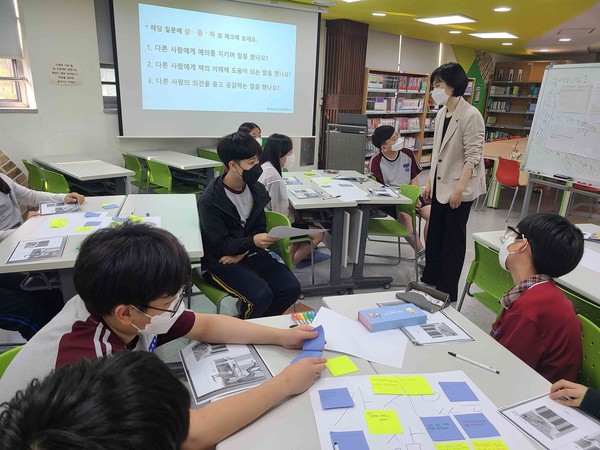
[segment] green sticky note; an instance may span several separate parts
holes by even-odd
[[[308,172],[304,172],[304,175],[308,177],[313,176],[314,176],[317,174],[311,171],[306,171]]]
[[[398,376],[370,376],[369,378],[371,383],[374,394],[403,395],[404,391],[403,390]]]
[[[472,445],[475,450],[509,450],[509,447],[505,444],[503,440],[499,439],[494,439],[490,440],[472,440],[470,441]]]
[[[95,228],[92,226],[78,226],[75,231],[78,232],[84,232],[93,230]]]
[[[347,355],[343,355],[343,356],[327,359],[326,366],[333,376],[338,376],[350,373],[359,371],[358,367],[357,367]]]
[[[403,390],[406,395],[433,395],[434,391],[423,376],[398,376],[401,385]]]
[[[67,226],[68,220],[67,218],[60,218],[58,219],[52,219],[50,222],[50,227],[53,228],[63,228]]]
[[[142,217],[132,215],[130,215],[129,220],[133,222],[143,222],[146,220]]]
[[[471,450],[467,443],[463,441],[459,442],[437,443],[434,444],[436,450]]]
[[[365,417],[370,434],[402,434],[403,430],[395,410],[365,410]]]

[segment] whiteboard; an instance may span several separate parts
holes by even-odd
[[[545,71],[528,142],[524,170],[533,173],[551,177],[557,174],[570,177],[575,181],[589,184],[600,187],[600,63],[591,64],[573,64],[549,66]]]

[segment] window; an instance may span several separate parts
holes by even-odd
[[[115,110],[118,108],[117,97],[117,93],[115,73],[114,65],[110,64],[101,64],[100,69],[102,89],[102,93],[104,105],[104,110]]]
[[[24,108],[28,107],[27,97],[25,85],[26,80],[22,75],[22,65],[19,59],[0,59],[0,108]]]

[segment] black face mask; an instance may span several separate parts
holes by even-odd
[[[262,168],[260,164],[255,164],[252,168],[247,170],[242,168],[243,170],[241,177],[244,182],[249,185],[253,185],[256,183],[263,172]],[[237,165],[241,168],[239,164]]]

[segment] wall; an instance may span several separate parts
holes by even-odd
[[[399,66],[401,70],[407,72],[430,73],[438,66],[440,47],[440,43],[431,41],[427,41],[404,36],[402,36]]]
[[[400,53],[400,36],[386,33],[369,30],[368,35],[367,48],[366,67],[378,69],[385,69],[397,72]]]

